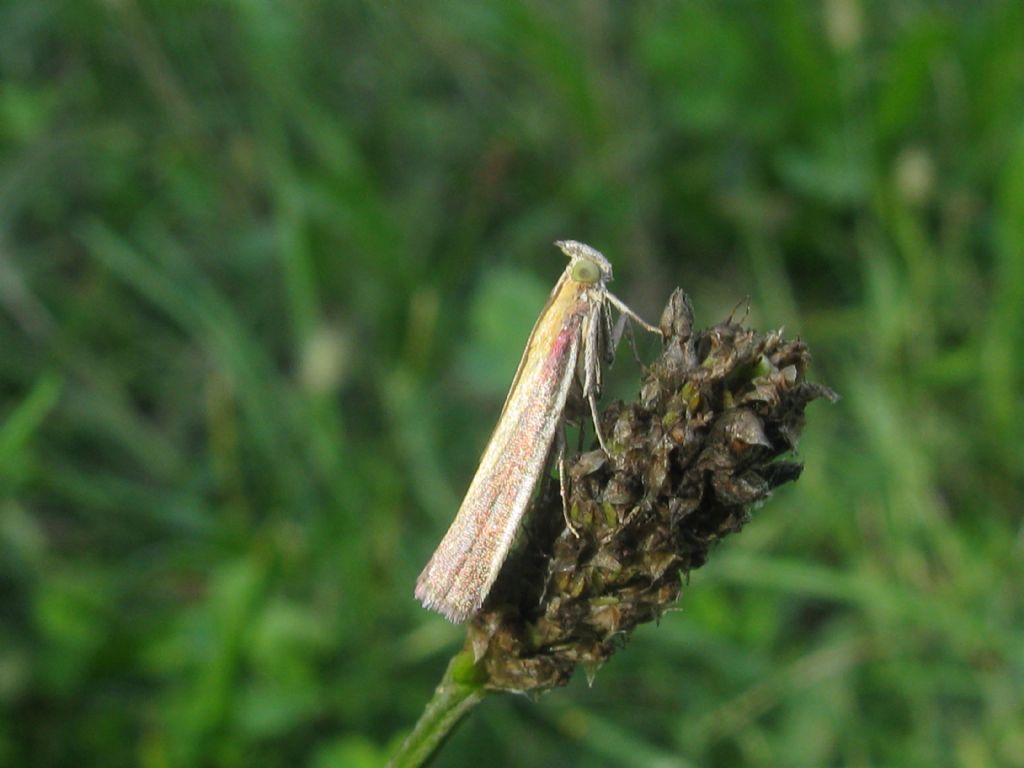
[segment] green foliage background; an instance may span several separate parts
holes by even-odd
[[[1020,438],[1024,404],[1024,3],[1006,2],[482,2],[398,3],[151,0],[8,2],[0,10],[0,764],[14,766],[376,766],[415,719],[463,634],[413,602],[412,582],[451,518],[496,416],[529,327],[564,263],[551,240],[576,237],[602,249],[617,266],[616,292],[652,319],[677,283],[692,293],[701,324],[714,323],[749,294],[753,324],[804,336],[817,356],[814,376],[845,396],[838,405],[813,404],[801,454],[808,468],[693,576],[679,612],[644,630],[597,677],[536,700],[490,698],[448,743],[438,765],[719,766],[1024,765],[1024,456]],[[620,395],[636,380],[628,354],[616,368]]]

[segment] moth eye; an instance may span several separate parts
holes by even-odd
[[[601,276],[600,269],[596,263],[584,259],[576,262],[572,267],[570,278],[577,282],[590,284],[598,282]]]

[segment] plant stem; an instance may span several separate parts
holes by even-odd
[[[479,670],[474,663],[471,652],[464,651],[452,658],[442,679],[413,729],[387,764],[389,768],[415,768],[425,764],[466,714],[483,699],[487,692]]]

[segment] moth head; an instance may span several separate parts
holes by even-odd
[[[570,263],[567,269],[572,280],[582,283],[591,284],[602,282],[608,282],[612,280],[612,267],[606,258],[598,251],[590,246],[577,241],[569,240],[565,241],[556,241],[555,245],[559,247],[570,259]]]

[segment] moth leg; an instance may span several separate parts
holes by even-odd
[[[597,396],[592,390],[587,397],[590,407],[593,422],[597,439],[600,446],[606,455],[611,456],[610,452],[605,442],[601,429],[597,406]]]
[[[663,337],[662,331],[658,328],[646,322],[623,302],[615,296],[609,292],[606,293],[607,300],[614,306],[624,315],[628,317],[649,332]]]
[[[608,322],[609,350],[616,350],[627,327],[628,319],[626,315],[620,314],[613,327],[609,318]]]
[[[589,405],[596,435],[600,446],[606,455],[610,455],[601,430],[600,422],[597,405],[597,398],[600,387],[600,362],[598,358],[599,332],[598,317],[591,316],[584,341],[584,371],[583,394]]]
[[[614,339],[616,346],[621,340],[622,335],[627,335],[632,354],[637,365],[643,368],[644,366],[639,354],[636,341],[636,337],[628,317],[624,314],[620,314],[616,327],[617,334]]]
[[[599,341],[602,361],[610,367],[614,362],[617,346],[621,336],[624,322],[621,313],[613,328],[612,314],[611,309],[606,303],[602,303],[600,311],[601,325],[601,337]]]
[[[563,515],[567,528],[577,539],[581,536],[570,520],[570,510],[568,498],[567,479],[567,470],[565,458],[566,438],[564,419],[558,430],[557,437],[557,456],[560,492],[562,500],[563,510]]]

